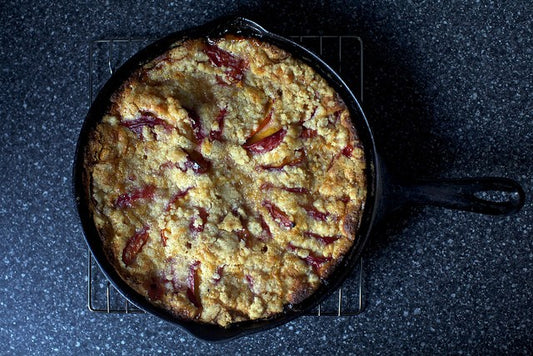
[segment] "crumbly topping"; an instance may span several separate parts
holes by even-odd
[[[183,317],[224,326],[237,321],[269,317],[282,311],[285,305],[299,302],[312,294],[352,245],[366,195],[364,152],[351,124],[349,111],[327,82],[309,67],[278,48],[255,40],[229,36],[215,41],[198,39],[183,42],[138,70],[114,95],[109,110],[93,132],[86,155],[86,169],[91,182],[90,188],[94,218],[111,260],[122,277],[134,288],[153,302]]]

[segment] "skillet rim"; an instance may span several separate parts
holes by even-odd
[[[381,194],[381,173],[372,132],[360,104],[352,91],[334,70],[319,57],[296,42],[268,31],[255,22],[243,17],[224,17],[200,26],[173,33],[156,41],[142,49],[125,62],[111,77],[102,88],[92,103],[79,134],[73,166],[73,192],[75,204],[81,221],[86,242],[96,262],[106,277],[123,296],[141,309],[176,325],[195,337],[207,341],[228,341],[235,338],[270,329],[288,322],[302,315],[312,309],[338,289],[355,267],[368,240],[377,211]],[[286,306],[283,312],[267,319],[252,320],[231,324],[228,328],[179,318],[167,310],[154,305],[134,290],[121,278],[108,260],[88,206],[88,201],[84,181],[84,154],[90,132],[100,120],[108,105],[109,98],[130,75],[134,70],[165,52],[175,43],[183,40],[195,38],[212,38],[221,37],[229,34],[254,38],[278,46],[308,65],[324,78],[341,97],[350,111],[351,118],[356,132],[363,144],[367,166],[367,195],[360,224],[353,245],[332,272],[312,295],[300,303]]]

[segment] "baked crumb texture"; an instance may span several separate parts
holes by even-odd
[[[108,111],[91,135],[85,159],[86,172],[90,182],[91,210],[109,257],[124,280],[153,303],[168,309],[180,317],[225,326],[238,321],[270,317],[282,311],[285,305],[299,302],[312,294],[353,244],[366,195],[364,152],[350,121],[349,111],[333,89],[311,68],[277,47],[252,39],[228,37],[215,40],[200,39],[177,43],[174,48],[139,69],[114,95]]]

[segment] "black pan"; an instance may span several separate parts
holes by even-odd
[[[331,68],[317,56],[295,42],[267,31],[256,23],[243,17],[221,19],[199,27],[175,33],[157,41],[137,53],[115,72],[96,97],[83,124],[78,141],[73,170],[73,192],[87,243],[96,261],[104,273],[120,293],[141,309],[179,326],[198,338],[211,341],[227,340],[275,327],[298,317],[315,307],[339,287],[355,267],[372,230],[378,221],[390,211],[407,203],[426,204],[487,214],[508,214],[518,211],[524,203],[524,191],[516,181],[504,178],[471,178],[399,184],[383,169],[376,151],[373,135],[360,105],[351,90]],[[84,184],[83,159],[89,133],[100,120],[107,108],[111,94],[140,66],[167,51],[174,42],[190,38],[216,38],[230,34],[256,38],[273,44],[287,51],[310,66],[325,78],[343,99],[350,111],[353,123],[364,146],[367,165],[367,197],[360,227],[353,246],[334,271],[322,284],[314,294],[299,304],[286,306],[284,312],[270,319],[240,322],[225,328],[181,319],[167,311],[152,304],[123,281],[106,258],[101,241],[89,210],[87,189]],[[508,199],[500,202],[481,199],[475,195],[485,191],[508,192]]]

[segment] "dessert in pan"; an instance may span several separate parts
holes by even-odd
[[[90,133],[83,164],[90,198],[90,210],[108,258],[124,281],[152,303],[184,319],[225,326],[241,321],[269,318],[282,312],[286,305],[298,303],[313,294],[348,251],[356,239],[367,191],[366,166],[362,144],[351,122],[349,111],[337,93],[310,67],[283,50],[259,39],[228,35],[217,38],[186,39],[175,43],[170,50],[136,70],[112,96],[104,116]]]

